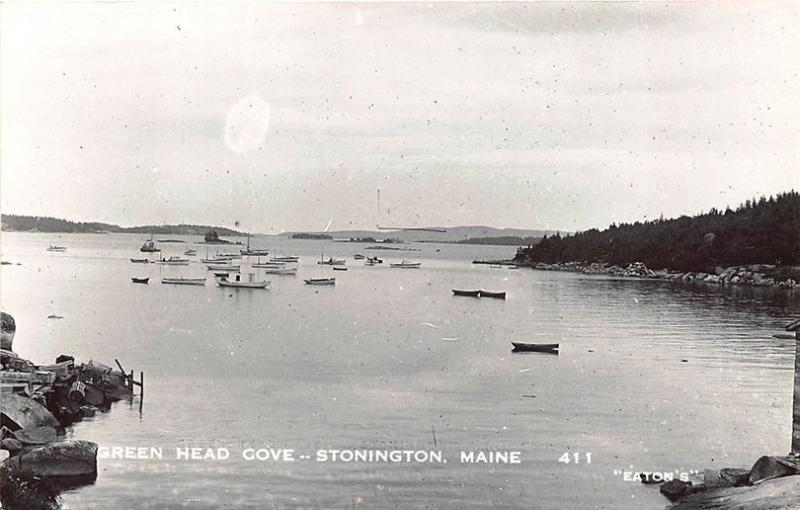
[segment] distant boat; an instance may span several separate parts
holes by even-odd
[[[149,281],[149,277],[144,278],[140,278],[132,277],[131,279],[132,283],[147,284]]]
[[[493,292],[481,290],[479,292],[479,297],[484,297],[500,299],[505,299],[506,297],[506,292]]]
[[[163,258],[156,263],[166,265],[189,265],[190,260],[186,259],[180,259],[182,258],[172,256],[168,258]]]
[[[310,285],[335,285],[335,278],[314,278],[310,279],[305,279],[304,282]]]
[[[161,281],[162,284],[187,285],[205,285],[206,279],[204,278],[162,278]]]
[[[331,257],[327,260],[323,259],[317,262],[318,265],[345,265],[346,261],[342,259],[335,259]]]
[[[365,265],[372,266],[383,263],[383,260],[377,257],[367,257],[366,260]]]
[[[349,269],[346,267],[333,267],[332,269],[335,271],[346,271]]]
[[[228,272],[215,272],[213,273],[215,277],[223,277],[227,278],[228,277],[230,273]]]
[[[59,315],[53,314],[52,314],[47,317],[49,319],[63,319],[64,317]]]
[[[421,267],[421,263],[419,262],[408,262],[405,260],[403,260],[399,263],[394,263],[390,264],[391,267],[396,268],[406,268],[417,269]]]
[[[142,252],[158,252],[162,251],[156,246],[151,234],[151,239],[145,241],[141,247],[140,250]]]
[[[246,256],[267,256],[269,253],[269,251],[265,249],[248,249],[246,250],[242,250],[240,251],[241,255]]]
[[[279,256],[275,257],[271,257],[270,261],[273,262],[280,262],[284,263],[289,262],[298,262],[299,260],[299,256]]]
[[[460,290],[452,289],[453,294],[456,296],[479,297],[480,297],[480,290],[469,291],[467,290]]]
[[[197,255],[197,251],[194,249],[189,249],[184,252],[184,255],[190,256],[194,256]]]
[[[130,261],[133,263],[149,263],[149,259],[145,258],[130,258]]]
[[[47,248],[48,253],[49,252],[63,252],[67,251],[67,248],[63,246],[51,245]]]
[[[361,260],[365,259],[365,256],[361,254],[355,254],[354,257],[355,260]]]
[[[263,271],[265,274],[286,275],[295,275],[297,271],[297,268],[268,268]]]
[[[250,273],[250,281],[245,281],[241,280],[242,274],[238,273],[230,280],[226,277],[221,277],[216,280],[218,286],[223,287],[258,289],[266,289],[270,284],[269,280],[257,281],[253,280],[253,275]]]
[[[559,344],[534,344],[515,342],[511,342],[513,346],[512,352],[541,352],[545,353],[558,354]]]
[[[235,259],[227,258],[221,258],[218,257],[214,258],[208,258],[200,259],[200,262],[204,264],[221,264],[230,263],[230,262]]]

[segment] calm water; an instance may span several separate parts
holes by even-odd
[[[63,353],[112,365],[114,358],[147,376],[143,413],[136,402],[118,402],[111,411],[75,425],[67,435],[105,445],[163,447],[164,460],[101,460],[97,484],[63,494],[66,508],[664,508],[666,501],[655,488],[627,482],[613,470],[667,471],[750,465],[761,454],[785,454],[790,442],[793,341],[770,338],[798,308],[797,302],[768,293],[703,291],[654,281],[614,281],[601,277],[472,266],[472,258],[512,256],[515,248],[418,244],[422,252],[377,252],[387,264],[369,268],[349,257],[347,273],[316,265],[319,255],[349,256],[366,252],[365,245],[264,238],[253,242],[278,254],[301,254],[298,276],[271,276],[272,290],[252,291],[205,287],[175,287],[158,284],[159,276],[200,276],[207,273],[198,261],[187,267],[130,264],[145,236],[2,234],[2,259],[22,265],[2,266],[2,306],[17,318],[16,352],[43,364]],[[243,461],[240,450],[249,446],[297,449],[297,454],[313,455],[317,448],[442,449],[448,464],[388,464]],[[521,450],[519,465],[474,465],[458,463],[460,450]],[[175,461],[175,446],[227,446],[232,457],[225,461]],[[561,355],[510,355],[510,340],[561,343]],[[507,301],[452,297],[450,288],[507,290]],[[424,262],[421,270],[390,269],[387,263],[403,257]],[[336,276],[336,287],[306,287],[302,277]],[[564,452],[581,452],[581,464],[557,462]],[[49,242],[67,245],[67,253],[46,253]],[[131,285],[130,276],[152,276],[150,285]],[[166,245],[165,255],[181,254],[184,245]]]

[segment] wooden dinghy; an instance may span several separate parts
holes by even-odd
[[[305,279],[304,282],[309,285],[335,285],[335,278],[313,278],[309,279]]]
[[[163,284],[186,285],[205,285],[206,279],[204,278],[162,278],[161,283]]]
[[[277,268],[268,268],[263,270],[264,274],[287,275],[295,275],[297,271],[297,268],[291,268],[279,267]]]
[[[131,279],[132,283],[147,284],[149,281],[149,277],[144,278],[140,278],[132,277]]]
[[[512,352],[538,352],[554,354],[558,354],[559,344],[535,344],[531,343],[511,342],[513,346]]]
[[[346,271],[349,269],[346,267],[333,267],[332,269],[335,271]]]
[[[452,289],[452,291],[455,296],[476,297],[480,297],[480,290],[462,290]]]

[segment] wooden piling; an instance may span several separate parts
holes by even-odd
[[[144,383],[143,385],[144,378],[143,371],[140,371],[140,379],[139,383],[140,387],[140,398],[143,398],[144,392]]]
[[[791,453],[800,455],[800,320],[797,320],[786,326],[786,331],[795,331],[796,350],[794,382],[793,401],[793,417],[792,432]]]

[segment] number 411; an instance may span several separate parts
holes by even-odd
[[[559,463],[567,464],[571,463],[579,464],[581,461],[581,452],[574,452],[571,456],[569,452],[565,452],[558,460]],[[587,452],[583,454],[584,458],[585,458],[584,463],[591,464],[592,460],[592,452]]]

